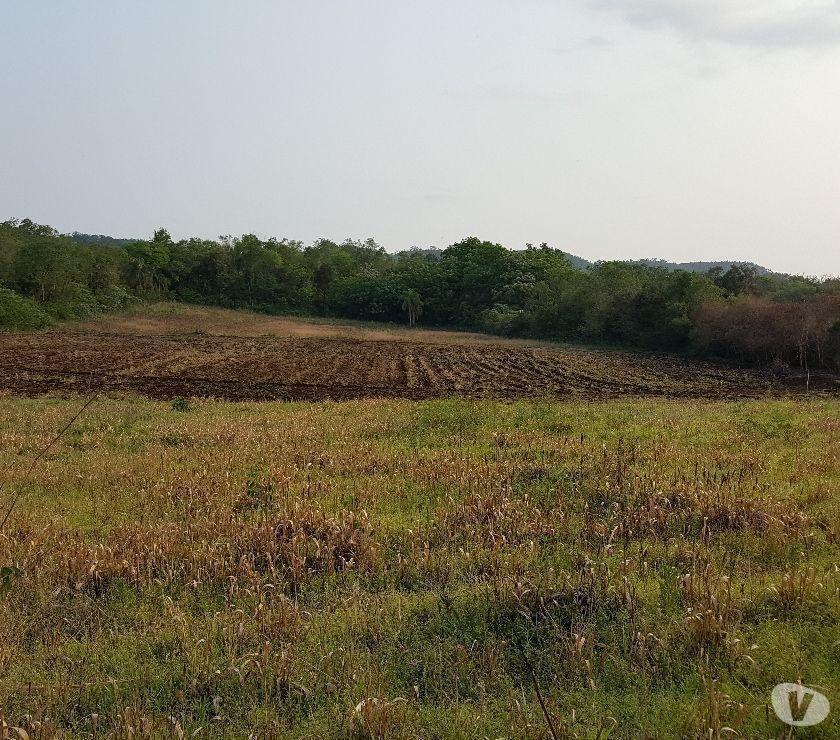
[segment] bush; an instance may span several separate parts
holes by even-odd
[[[96,293],[96,300],[98,304],[99,311],[104,312],[112,312],[124,310],[130,307],[136,300],[127,290],[120,286],[114,285],[105,290]]]
[[[769,365],[782,364],[840,369],[840,294],[822,294],[797,302],[784,302],[752,297],[743,297],[723,302],[719,301],[704,304],[694,315],[694,339],[700,350],[745,361]]]
[[[84,318],[100,313],[100,307],[96,298],[87,286],[75,282],[71,282],[64,286],[60,300],[55,300],[44,305],[47,311],[56,318],[63,321]]]
[[[523,310],[512,308],[506,305],[498,304],[492,308],[485,310],[480,316],[479,328],[486,333],[504,336],[513,336],[525,334],[527,326],[525,314]]]
[[[182,396],[178,396],[171,401],[171,406],[174,411],[182,412],[186,412],[191,410],[191,405],[188,399]]]
[[[0,329],[25,330],[42,329],[52,324],[53,320],[35,301],[20,295],[11,290],[0,287]]]

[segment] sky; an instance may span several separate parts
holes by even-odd
[[[100,0],[8,0],[0,7],[0,218],[25,217],[69,231],[136,237],[165,225],[175,238],[249,233],[305,240],[372,237],[389,250],[448,245],[472,234],[514,248],[543,242],[589,259],[750,260],[780,271],[813,275],[840,274],[840,3],[833,0]]]

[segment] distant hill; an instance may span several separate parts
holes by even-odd
[[[714,268],[719,268],[725,272],[735,265],[742,267],[752,268],[757,275],[771,275],[772,271],[756,263],[740,261],[707,261],[676,263],[658,259],[643,259],[631,261],[632,263],[647,265],[653,267],[660,267],[670,271],[679,270],[690,272],[704,273]]]
[[[581,270],[586,270],[592,267],[593,263],[585,259],[575,255],[568,253],[564,252],[564,255],[569,263],[574,267]]]
[[[396,253],[399,255],[415,255],[424,257],[435,260],[440,259],[443,253],[442,249],[433,246],[425,248],[422,248],[414,246],[408,250]]]
[[[133,244],[139,240],[135,238],[117,238],[105,235],[96,235],[81,233],[75,231],[68,235],[72,240],[80,244],[89,245],[99,245],[120,247],[124,247]]]
[[[638,260],[617,260],[631,264],[644,265],[652,267],[658,267],[670,271],[680,270],[697,273],[704,273],[714,268],[718,267],[725,272],[735,265],[752,268],[757,275],[770,275],[774,272],[756,263],[741,261],[703,261],[678,263],[660,259],[649,258]],[[595,263],[578,256],[568,253],[564,253],[568,261],[576,268],[586,270],[592,267]]]

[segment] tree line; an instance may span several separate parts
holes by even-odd
[[[599,262],[585,270],[573,265],[563,252],[543,244],[515,251],[471,236],[444,249],[412,249],[391,255],[372,240],[335,242],[323,238],[310,245],[287,239],[262,239],[252,236],[175,240],[162,228],[146,241],[84,235],[61,235],[54,229],[25,219],[0,222],[0,328],[38,328],[60,320],[119,310],[135,301],[164,299],[264,312],[325,316],[479,330],[499,335],[606,344],[650,350],[684,352],[729,357],[743,362],[840,370],[840,280],[759,273],[743,264],[699,273],[619,261]]]

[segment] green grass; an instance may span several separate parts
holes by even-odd
[[[94,729],[121,737],[198,732],[204,737],[546,737],[548,729],[534,691],[533,670],[558,733],[565,737],[617,737],[712,737],[745,706],[741,737],[774,737],[783,728],[767,708],[773,685],[800,678],[837,702],[840,683],[840,403],[832,400],[722,403],[631,401],[596,404],[451,400],[238,404],[192,400],[188,409],[130,397],[98,400],[27,477],[27,462],[80,406],[81,400],[0,398],[0,458],[7,496],[23,494],[0,539],[0,563],[21,569],[0,599],[0,705],[11,724],[42,721],[42,736],[90,737]],[[799,731],[797,737],[839,736],[837,713],[816,729]]]

